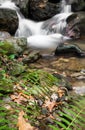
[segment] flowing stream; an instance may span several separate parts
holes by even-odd
[[[44,35],[56,33],[61,33],[61,34],[63,33],[66,26],[66,19],[71,13],[71,5],[67,5],[65,0],[62,0],[61,3],[61,12],[50,19],[45,21],[40,22],[36,22],[25,18],[21,13],[18,7],[12,2],[10,1],[12,0],[5,1],[7,0],[2,1],[2,0],[0,1],[1,5],[0,7],[5,8],[9,8],[15,10],[16,10],[19,20],[19,25],[15,35],[17,37],[28,37],[32,35]]]

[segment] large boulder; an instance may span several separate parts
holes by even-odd
[[[64,56],[68,56],[66,57],[70,56],[74,56],[83,57],[85,58],[85,39],[80,38],[82,39],[73,40],[66,42],[69,44],[64,44],[64,45],[57,48],[55,52],[55,55],[59,56],[57,55]]]
[[[72,6],[72,11],[76,11],[74,12],[81,11],[85,11],[85,0],[71,0],[73,1]]]
[[[85,11],[85,0],[66,0],[67,5],[68,4],[71,4],[72,6],[72,11],[76,12],[77,11]]]
[[[12,35],[14,35],[18,27],[18,17],[16,11],[9,9],[0,8],[0,31],[4,31],[8,32]]]
[[[30,9],[29,7],[30,11],[29,9],[30,14],[30,18],[37,21],[45,20],[49,18],[50,18],[56,14],[60,12],[60,0],[30,0]]]

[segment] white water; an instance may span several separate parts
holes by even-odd
[[[67,5],[65,0],[62,0],[61,3],[61,10],[60,14],[55,15],[54,18],[56,18],[57,22],[54,27],[54,30],[55,28],[57,33],[61,33],[62,35],[62,31],[64,33],[63,31],[65,28],[67,24],[66,21],[67,17],[72,14],[71,9],[71,5]]]
[[[40,22],[36,22],[31,20],[29,20],[25,18],[24,17],[21,13],[18,7],[12,2],[10,1],[12,0],[7,0],[9,1],[2,2],[0,7],[3,8],[9,8],[16,11],[19,19],[19,25],[15,35],[17,37],[27,37],[27,43],[28,41],[27,46],[28,46],[32,48],[45,49],[51,49],[55,50],[57,46],[58,46],[69,38],[67,38],[64,35],[63,37],[62,33],[66,26],[66,18],[73,13],[71,13],[71,7],[70,5],[66,5],[66,4],[65,0],[62,0],[61,3],[61,10],[60,14],[55,15],[55,16],[48,20]],[[55,32],[56,34],[56,35],[54,34]],[[59,34],[60,32],[61,34]]]
[[[67,5],[66,1],[64,0],[62,0],[61,3],[61,13],[64,13],[62,12],[66,13],[70,13],[71,11],[71,5]]]
[[[20,9],[16,6],[14,2],[11,2],[11,0],[2,0],[4,1],[0,0],[0,8],[9,8],[7,9],[15,10],[17,13],[19,19],[23,19],[24,17],[20,11]]]
[[[56,24],[51,25],[53,24],[49,25],[50,21],[48,24],[48,26],[45,30],[45,28],[42,29],[42,28],[45,24],[46,21],[40,22],[35,22],[31,20],[25,19],[23,15],[21,13],[18,7],[12,2],[10,1],[12,0],[5,0],[2,2],[1,2],[2,0],[0,0],[0,3],[2,3],[1,7],[4,8],[9,8],[15,10],[16,10],[19,20],[19,26],[16,32],[15,36],[20,37],[27,37],[31,35],[40,35],[38,34],[44,35],[56,33],[61,33],[61,35],[63,31],[66,26],[66,19],[71,13],[71,7],[70,5],[66,5],[66,1],[64,0],[61,1],[61,13],[56,15],[52,18],[50,20]]]
[[[56,47],[64,42],[69,39],[69,38],[60,34],[56,33],[55,34],[45,35],[36,35],[28,37],[27,40],[29,43],[29,45],[27,46],[34,48],[32,47],[42,49],[49,49],[47,48],[51,49],[49,48],[53,49],[51,48],[56,49]]]
[[[49,25],[50,21],[48,24],[48,25],[47,29],[43,28],[42,30],[42,28],[45,24],[46,21],[41,22],[37,22],[37,23],[31,20],[23,19],[19,19],[20,23],[19,21],[19,27],[16,33],[16,36],[20,37],[22,36],[27,37],[31,35],[40,35],[38,34],[44,35],[56,33],[61,33],[61,35],[63,31],[66,26],[66,18],[73,13],[71,13],[71,5],[66,5],[66,4],[65,0],[62,0],[61,3],[61,11],[62,9],[61,13],[56,15],[52,18],[50,20],[56,24],[52,25],[51,23],[49,27]]]
[[[57,33],[53,34],[47,35],[34,35],[27,38],[27,47],[33,50],[34,49],[40,51],[40,54],[44,56],[52,55],[53,57],[54,53],[54,52],[58,46],[63,44],[63,43],[69,39],[69,38]]]

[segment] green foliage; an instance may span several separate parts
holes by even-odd
[[[11,54],[10,56],[9,54],[9,59],[13,60],[15,58],[15,54]]]
[[[1,42],[0,40],[0,53],[2,54],[6,54],[8,52],[2,48],[4,46],[4,42]]]
[[[54,84],[57,88],[59,81],[59,79],[55,77],[51,74],[50,74],[47,72],[45,72],[41,70],[35,70],[37,69],[33,70],[35,69],[31,70],[30,69],[28,70],[27,71],[27,72],[21,74],[20,77],[21,78],[23,79],[23,83],[21,85],[26,88],[27,91],[24,93],[31,95],[35,95],[39,96],[45,94],[43,95],[47,95],[50,96],[51,94],[52,89],[51,91],[49,90],[53,88],[52,87]]]
[[[10,113],[10,111],[8,111],[4,106],[4,105],[3,105],[4,103],[3,103],[3,100],[0,100],[0,130],[17,130],[16,128],[14,128],[14,124],[11,125],[10,123],[10,121],[11,123],[15,123],[13,122],[14,120],[13,117],[12,117],[13,115]],[[11,114],[11,115],[10,114]],[[10,116],[9,115],[10,115]],[[12,118],[12,119],[11,119]]]
[[[55,125],[52,126],[51,124],[50,127],[54,130],[63,130],[61,129],[66,130],[84,130],[85,126],[85,97],[81,97],[78,99],[73,101],[69,104],[67,105],[67,109],[66,107],[62,109],[64,110],[62,111],[61,111],[57,114],[59,115],[54,122],[55,122]]]
[[[0,93],[8,93],[13,91],[13,82],[10,77],[9,75],[7,78],[6,73],[7,72],[3,69],[1,69],[0,72]]]
[[[14,45],[13,47],[12,43],[5,41],[4,42],[0,42],[0,53],[3,54],[13,54],[13,53],[15,50]]]
[[[46,85],[50,87],[50,86],[54,85],[58,85],[58,78],[55,77],[51,74],[50,74],[47,72],[40,70],[32,69],[30,69],[25,72],[27,73],[23,73],[22,76],[23,80],[29,83],[29,86],[32,87],[34,85],[38,85],[41,86],[39,85],[44,86]]]
[[[42,114],[41,108],[36,101],[39,99],[43,102],[45,101],[45,97],[48,96],[50,99],[50,95],[51,97],[53,91],[52,86],[56,86],[57,89],[57,86],[61,83],[61,79],[56,77],[51,74],[48,73],[41,70],[31,69],[27,69],[27,66],[25,66],[22,64],[17,62],[15,58],[14,60],[15,55],[11,53],[11,55],[7,56],[4,54],[7,54],[7,52],[5,52],[3,47],[4,45],[2,42],[0,45],[1,49],[0,50],[1,51],[3,52],[0,58],[0,99],[0,130],[13,130],[11,124],[12,126],[14,122],[12,122],[17,115],[16,114],[14,115],[10,114],[8,110],[4,107],[5,104],[3,100],[3,97],[6,97],[7,94],[9,94],[9,92],[13,92],[13,89],[14,85],[18,84],[21,90],[16,89],[17,92],[21,91],[27,95],[31,95],[36,99],[32,101],[27,100],[26,104],[22,103],[16,107],[17,111],[19,111],[21,107],[25,112],[26,112],[28,120],[30,120],[30,122],[35,123],[37,119],[36,118]],[[85,97],[80,98],[77,100],[73,99],[72,103],[70,99],[71,104],[66,104],[65,108],[58,113],[56,114],[58,115],[54,121],[54,125],[49,126],[54,130],[59,130],[63,129],[64,130],[83,130],[83,128],[85,128],[85,105]],[[11,46],[8,47],[8,48],[9,49]],[[5,50],[7,48],[6,46]],[[4,58],[3,56],[4,55]],[[63,83],[64,85],[64,82]]]

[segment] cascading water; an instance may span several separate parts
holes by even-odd
[[[23,36],[36,35],[40,34],[45,35],[56,33],[59,33],[64,34],[64,32],[66,25],[66,19],[71,13],[72,15],[71,10],[71,5],[67,5],[65,0],[62,0],[61,3],[61,10],[60,14],[55,15],[55,16],[47,21],[40,22],[37,23],[30,20],[24,19],[23,18],[23,22],[21,18],[20,20],[19,29],[18,29],[16,34],[18,34],[15,36]],[[44,27],[46,23],[47,22],[47,27],[48,25],[47,29]]]
[[[56,32],[59,33],[64,34],[65,33],[66,23],[67,25],[66,21],[67,17],[72,14],[71,9],[71,5],[68,5],[66,2],[66,0],[62,0],[61,3],[61,10],[60,14],[53,16],[57,19],[57,23],[55,24],[54,28],[56,28]]]
[[[59,33],[63,34],[64,32],[64,30],[66,26],[66,19],[71,13],[71,5],[67,5],[65,0],[62,0],[61,3],[61,10],[60,14],[58,14],[53,17],[47,21],[48,20],[41,22],[35,22],[31,20],[25,19],[23,15],[21,13],[18,7],[16,7],[16,5],[12,2],[11,1],[11,0],[6,1],[4,0],[2,3],[1,7],[5,8],[9,8],[15,10],[16,10],[19,20],[19,26],[16,32],[15,36],[18,37],[27,37],[31,35],[37,35],[41,34],[42,35],[46,35],[55,33]],[[45,25],[47,24],[47,26],[45,29]]]
[[[70,13],[71,11],[71,5],[68,5],[66,1],[67,0],[62,0],[61,3],[61,13],[64,13],[62,12],[66,13]]]

